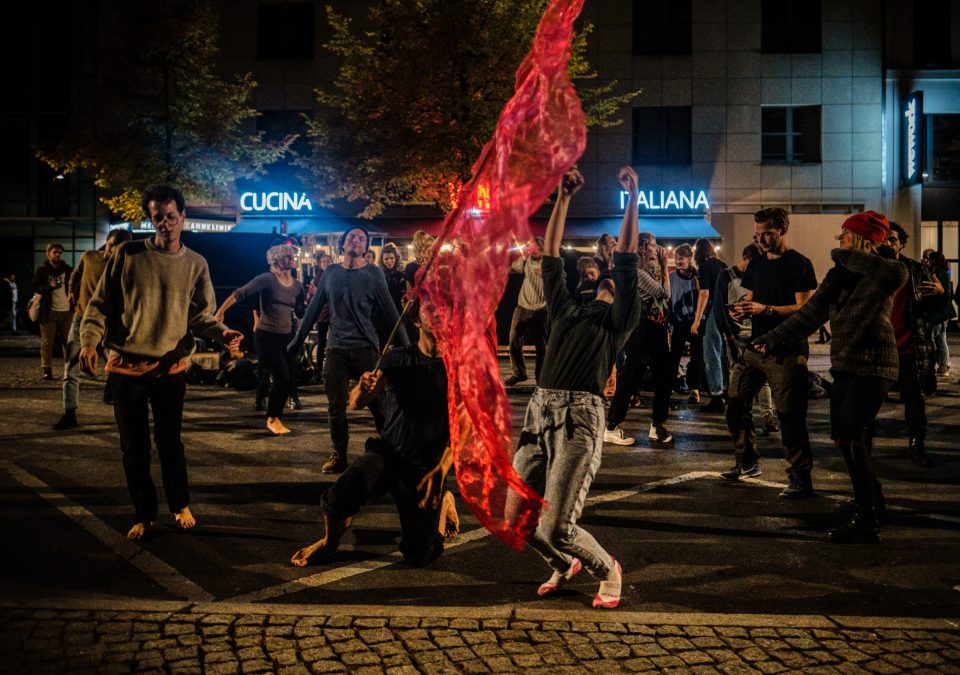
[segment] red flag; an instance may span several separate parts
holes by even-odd
[[[517,71],[515,92],[500,115],[492,140],[485,146],[433,250],[433,259],[420,270],[420,299],[436,313],[438,324],[434,328],[448,372],[451,445],[460,492],[471,511],[489,531],[519,551],[538,522],[544,500],[511,468],[511,410],[499,372],[493,316],[504,291],[509,270],[509,250],[515,239],[526,240],[530,237],[528,219],[554,189],[562,175],[578,160],[586,145],[585,117],[567,73],[574,24],[584,0],[552,0],[541,18],[531,49]]]

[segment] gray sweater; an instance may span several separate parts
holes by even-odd
[[[778,345],[805,338],[829,320],[832,328],[831,355],[832,368],[849,374],[878,376],[895,381],[898,377],[899,361],[894,333],[890,320],[893,295],[908,279],[905,266],[893,260],[855,250],[837,248],[830,254],[836,263],[812,297],[796,312],[760,338],[775,353]]]
[[[124,243],[111,257],[84,314],[80,329],[82,346],[96,347],[102,340],[105,347],[129,358],[150,360],[183,358],[194,351],[194,335],[217,340],[228,327],[212,317],[216,304],[207,264],[203,257],[181,245],[176,252],[159,251],[151,238]]]

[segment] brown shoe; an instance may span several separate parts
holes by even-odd
[[[338,474],[343,472],[347,466],[346,457],[335,451],[331,453],[329,458],[322,466],[322,473],[327,474]]]

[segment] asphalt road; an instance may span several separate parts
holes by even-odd
[[[59,384],[41,382],[35,358],[5,358],[0,360],[0,551],[4,564],[0,593],[11,601],[30,603],[62,599],[175,600],[387,606],[513,607],[579,610],[588,607],[596,586],[586,575],[561,596],[543,602],[534,591],[548,575],[543,562],[530,549],[518,554],[486,534],[460,502],[462,533],[432,567],[421,571],[402,564],[396,551],[399,522],[388,499],[372,505],[355,520],[339,555],[330,563],[299,569],[287,564],[293,551],[320,535],[318,500],[332,479],[318,472],[329,451],[324,398],[318,386],[303,389],[304,410],[286,416],[293,433],[285,437],[268,436],[261,413],[252,411],[252,394],[202,386],[188,389],[184,429],[192,491],[191,507],[201,525],[189,533],[177,531],[168,515],[157,533],[141,545],[124,540],[132,516],[124,484],[112,408],[99,403],[101,385],[85,380],[81,389],[80,428],[66,432],[49,431],[60,412]],[[646,408],[631,411],[625,427],[642,438],[635,448],[608,446],[581,523],[622,562],[625,576],[624,609],[638,611],[937,617],[960,617],[960,386],[953,380],[928,402],[930,467],[920,468],[906,460],[902,407],[893,400],[883,408],[874,452],[892,513],[879,546],[826,544],[823,530],[841,521],[835,505],[851,492],[843,463],[828,441],[827,401],[812,401],[809,422],[814,448],[817,498],[796,502],[777,498],[786,475],[776,436],[761,439],[763,477],[733,486],[719,481],[716,473],[732,465],[731,447],[721,416],[703,413],[679,399],[669,425],[677,439],[673,449],[650,448],[646,440]],[[351,416],[351,458],[374,428],[367,412]],[[531,387],[510,391],[515,425],[519,425]],[[816,346],[813,368],[825,369],[824,349]]]

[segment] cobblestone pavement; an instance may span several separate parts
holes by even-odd
[[[184,606],[170,605],[138,611],[5,609],[0,620],[0,661],[5,672],[58,672],[295,673],[352,672],[356,673],[615,672],[769,673],[788,672],[844,673],[960,672],[960,625],[948,621],[680,614],[675,615],[579,613],[519,610],[431,610],[425,618],[422,610],[372,612],[369,616],[332,613],[312,606],[273,608],[217,604]]]

